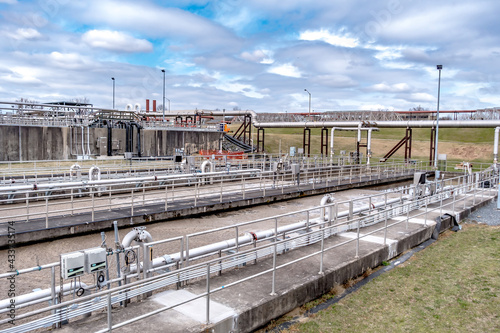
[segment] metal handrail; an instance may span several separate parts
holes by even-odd
[[[407,218],[383,227],[377,229],[366,234],[360,235],[359,232],[357,237],[333,246],[322,249],[297,259],[278,266],[274,264],[273,268],[239,280],[218,288],[208,289],[206,293],[197,296],[196,298],[205,297],[209,297],[213,293],[265,274],[272,272],[275,274],[276,270],[290,265],[315,255],[321,255],[326,251],[328,251],[351,242],[357,242],[364,237],[385,229],[386,230],[395,225],[406,222],[411,218],[423,215],[427,216],[429,212],[428,205],[434,202],[440,202],[440,206],[429,211],[436,211],[443,208],[443,196],[452,194],[452,202],[445,203],[444,206],[455,204],[456,190],[449,188],[445,194],[441,193],[436,194],[432,198],[428,197],[417,201],[394,206],[384,211],[378,212],[378,216],[386,214],[386,221],[388,212],[401,209],[400,215],[410,211],[411,203],[417,208],[425,206],[427,211],[410,216],[407,213]],[[206,266],[208,272],[213,272],[210,268],[211,264],[219,265],[222,259],[216,258],[206,262],[179,269],[169,273],[164,274],[131,283],[126,286],[115,288],[88,296],[84,298],[49,307],[22,315],[21,319],[51,310],[55,310],[74,303],[92,299],[100,296],[109,295],[107,301],[109,311],[111,302],[112,304],[121,301],[116,298],[112,300],[111,295],[112,293],[116,295],[121,291],[127,290],[128,294],[132,288],[141,286],[146,288],[146,284],[150,284],[154,281],[164,280],[171,276],[176,275],[180,276],[185,272],[198,270]],[[310,237],[321,234],[322,236],[319,241],[323,242],[325,235],[325,230],[337,227],[342,224],[359,224],[362,219],[366,219],[368,217],[361,217],[356,219],[335,224],[330,226],[326,226],[327,222],[323,223],[323,228],[318,230],[314,230],[301,235],[269,244],[230,255],[225,256],[223,260],[232,260],[238,256],[242,256],[246,254],[256,253],[261,250],[274,248],[274,251],[268,252],[272,255],[276,256],[276,250],[279,245],[299,238]],[[447,181],[451,184],[458,179],[459,184],[458,189],[464,191],[470,191],[474,190],[474,201],[476,196],[477,178],[472,185],[475,188],[471,189],[471,184],[466,182],[465,179],[460,180],[463,176],[454,179],[443,181],[444,185]],[[172,306],[163,308],[142,316],[127,321],[108,328],[109,329],[117,328],[146,317],[179,305],[181,304],[177,304]],[[482,182],[487,181],[496,184],[498,178],[494,176],[483,177]],[[273,278],[273,291],[275,282]],[[209,280],[209,274],[205,277]],[[214,272],[219,268],[216,266]],[[466,197],[463,198],[465,204]],[[486,191],[483,187],[482,192]]]

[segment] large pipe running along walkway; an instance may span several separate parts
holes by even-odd
[[[285,216],[268,217],[272,229],[254,235],[254,241],[259,243],[249,249],[235,249],[237,253],[228,253],[223,256],[179,267],[170,266],[170,272],[152,268],[149,249],[169,240],[161,240],[143,244],[142,254],[145,279],[52,306],[19,315],[20,320],[32,319],[14,328],[8,328],[6,332],[24,332],[66,319],[73,320],[93,311],[97,314],[69,325],[62,332],[106,331],[122,327],[123,332],[154,331],[167,326],[171,332],[200,332],[209,329],[242,332],[248,332],[328,291],[336,284],[340,284],[426,240],[453,224],[451,219],[443,218],[443,213],[459,221],[470,211],[494,198],[497,191],[488,186],[498,183],[498,176],[486,174],[462,177],[440,182],[425,188],[418,187],[401,193],[400,200],[388,200],[386,195],[382,202],[359,206],[360,216],[352,216],[356,205],[349,203],[349,212],[335,212],[336,203],[307,210],[307,221],[297,224],[297,212],[286,214],[298,228],[295,233],[291,224],[285,228],[277,228],[277,219]],[[144,302],[137,302],[117,311],[111,309],[122,302],[169,286],[170,290],[158,294]],[[322,210],[320,218],[310,219],[312,210]],[[175,290],[183,281],[191,281],[181,290]],[[235,270],[230,268],[239,267],[245,262],[247,267]],[[187,251],[179,260],[187,260]],[[287,237],[278,230],[286,230]],[[99,309],[107,309],[106,315]],[[0,324],[7,324],[5,319]]]
[[[259,128],[303,128],[301,127],[316,128],[347,127],[358,127],[360,124],[364,127],[395,128],[431,128],[436,127],[436,120],[402,121],[316,121],[294,122],[261,122],[257,121],[258,113],[249,109],[245,111],[211,111],[205,112],[201,111],[181,112],[174,114],[182,116],[187,115],[192,116],[196,114],[202,115],[225,116],[244,116],[249,115],[253,117],[252,126]],[[439,127],[448,128],[494,128],[500,126],[500,120],[440,120]]]
[[[97,196],[99,192],[91,192],[89,197],[79,198],[76,190],[70,198],[52,201],[45,200],[28,206],[21,204],[16,207],[1,207],[4,211],[0,226],[0,247],[7,245],[8,221],[16,221],[16,242],[25,243],[108,229],[111,221],[117,220],[120,226],[145,223],[164,220],[175,217],[202,214],[215,211],[265,203],[272,201],[289,199],[309,195],[411,179],[418,166],[403,164],[385,165],[329,167],[315,169],[303,170],[298,178],[289,171],[280,173],[267,173],[267,178],[261,176],[245,179],[237,179],[227,182],[215,181],[210,185],[210,177],[217,173],[195,174],[190,188],[185,180],[174,193],[171,184],[156,185],[159,189],[145,192],[143,187],[132,187],[131,192],[114,197],[103,190],[102,196]]]

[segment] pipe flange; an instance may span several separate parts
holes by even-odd
[[[172,258],[168,255],[165,255],[161,257],[165,260],[166,265],[167,264],[169,264],[173,262]]]

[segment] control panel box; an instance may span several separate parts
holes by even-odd
[[[94,273],[106,269],[106,249],[99,247],[88,249],[83,251],[85,258],[85,273]]]
[[[423,184],[427,183],[426,182],[426,173],[424,172],[415,172],[414,175],[414,182],[413,180],[414,185]]]
[[[67,279],[73,278],[81,275],[85,272],[84,268],[85,264],[85,256],[83,252],[73,252],[71,253],[61,254],[60,258],[61,272],[62,278]]]
[[[300,165],[298,164],[291,164],[291,170],[293,175],[296,175],[300,173]]]

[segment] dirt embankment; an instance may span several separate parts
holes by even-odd
[[[439,142],[438,148],[439,154],[446,154],[448,160],[457,160],[470,161],[477,160],[488,161],[493,159],[493,143],[489,144],[460,143],[452,142]],[[302,147],[303,143],[302,135],[286,134],[266,134],[265,140],[266,146],[266,151],[276,153],[278,152],[280,147],[283,153],[288,152],[291,146]],[[392,149],[400,140],[382,139],[372,139],[372,143],[371,147],[373,158],[382,157]],[[430,141],[418,141],[414,140],[412,143],[412,158],[428,160],[430,153]],[[353,137],[336,137],[334,143],[335,154],[338,154],[342,149],[347,152],[356,150],[356,139]],[[320,139],[312,136],[311,141],[311,154],[320,154]],[[393,155],[394,158],[400,158],[404,157],[404,146]],[[328,140],[328,146],[331,144]]]

